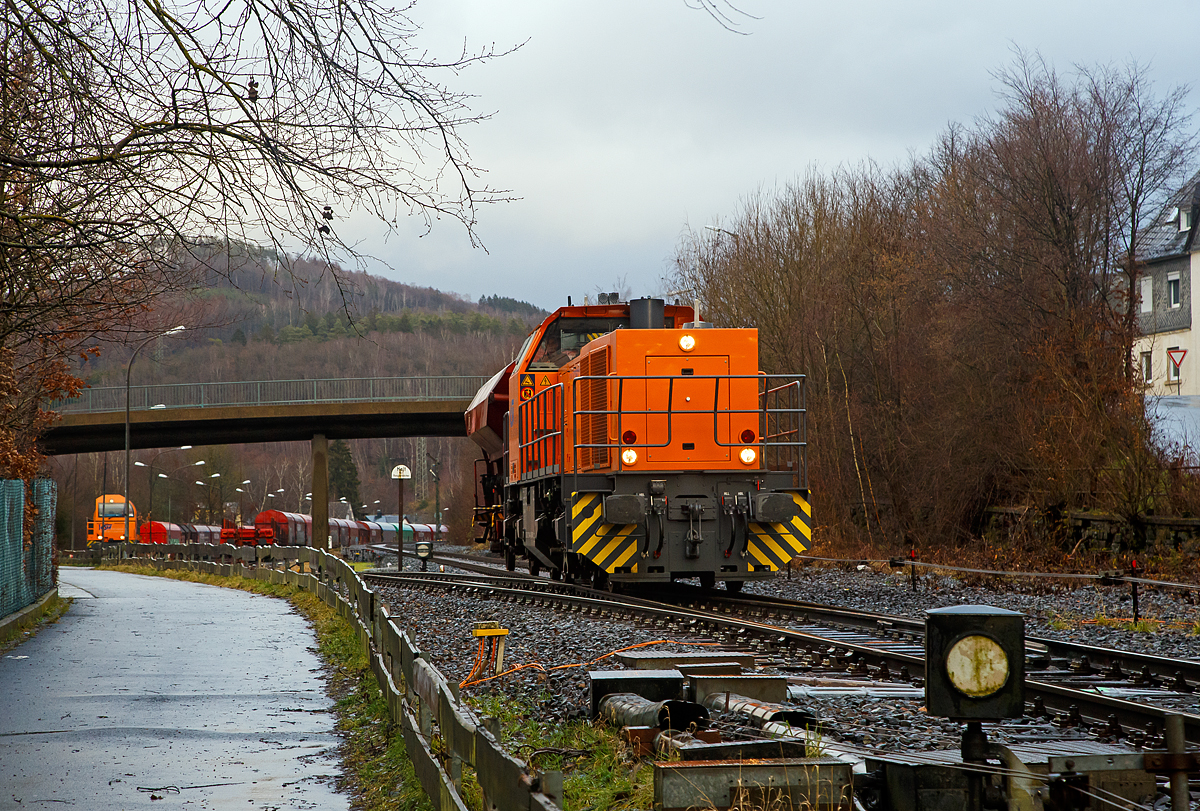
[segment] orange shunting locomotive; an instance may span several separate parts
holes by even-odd
[[[468,435],[482,448],[485,458],[477,464],[477,520],[494,550],[503,552],[510,571],[522,557],[533,574],[547,567],[553,577],[602,586],[692,578],[709,588],[719,580],[737,592],[747,580],[768,576],[807,548],[812,527],[806,469],[804,378],[797,375],[767,375],[758,371],[758,337],[755,329],[721,329],[694,319],[692,308],[647,298],[622,303],[602,293],[600,305],[559,308],[529,336],[515,360],[480,389],[466,413]]]

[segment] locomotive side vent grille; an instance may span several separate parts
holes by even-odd
[[[596,379],[581,381],[580,411],[608,411],[608,381]],[[584,444],[603,445],[608,444],[608,418],[606,414],[582,414],[580,421],[580,435]],[[606,376],[608,372],[608,347],[603,347],[584,358],[580,365],[580,373],[584,376]],[[579,448],[580,468],[586,470],[609,467],[609,447]]]

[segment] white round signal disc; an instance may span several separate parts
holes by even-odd
[[[970,635],[959,640],[952,646],[945,659],[946,672],[952,685],[968,697],[981,698],[991,695],[1002,689],[1008,680],[1010,671],[1008,657],[999,643],[989,637],[981,635]]]

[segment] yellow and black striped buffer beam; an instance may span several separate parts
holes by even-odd
[[[811,507],[806,491],[790,493],[798,507],[798,515],[788,522],[769,524],[751,523],[748,551],[758,567],[765,567],[770,571],[776,571],[786,566],[790,559],[808,550],[811,539]]]
[[[630,561],[635,559],[639,542],[643,535],[637,524],[618,525],[602,523],[603,493],[575,493],[572,506],[571,523],[571,551],[582,555],[608,573],[614,573],[618,568],[631,566]],[[637,564],[633,562],[631,571],[637,572]]]

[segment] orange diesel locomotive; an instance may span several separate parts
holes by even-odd
[[[553,577],[605,587],[617,583],[660,582],[693,577],[709,588],[719,579],[733,592],[747,580],[770,575],[807,548],[811,524],[806,467],[804,381],[802,375],[769,376],[759,372],[756,329],[719,329],[693,318],[693,309],[650,298],[621,303],[615,294],[601,295],[600,305],[560,308],[529,336],[515,360],[480,389],[465,415],[468,434],[485,452],[479,467],[477,522],[511,571],[522,556],[533,574],[546,566]]]

